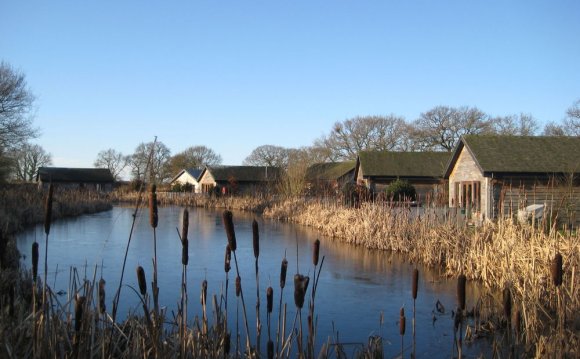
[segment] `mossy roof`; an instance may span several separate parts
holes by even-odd
[[[450,152],[400,152],[378,151],[360,151],[358,159],[364,177],[426,178],[438,178],[442,177],[451,156]]]
[[[308,168],[305,176],[308,181],[312,181],[321,180],[327,181],[336,180],[350,172],[354,170],[355,166],[355,161],[346,161],[344,162],[336,162],[316,163],[309,167]]]
[[[229,181],[230,179],[234,179],[238,182],[263,182],[272,181],[278,179],[281,174],[281,170],[279,167],[265,166],[217,166],[213,167],[207,167],[207,168],[216,182],[221,181]]]
[[[52,167],[39,167],[37,174],[37,181],[47,182],[76,183],[111,183],[115,181],[109,169],[99,168],[74,168]]]
[[[510,136],[488,135],[469,135],[461,138],[447,169],[446,176],[450,174],[461,150],[465,147],[473,157],[483,174],[502,173],[548,174],[553,173],[575,173],[580,171],[580,137],[542,136]]]

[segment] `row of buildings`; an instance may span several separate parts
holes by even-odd
[[[324,193],[335,193],[347,183],[363,186],[373,193],[382,193],[389,184],[398,179],[406,180],[415,187],[419,204],[446,204],[478,219],[494,218],[503,213],[513,213],[531,205],[541,205],[572,223],[580,222],[580,162],[580,137],[484,136],[469,135],[462,137],[453,152],[393,152],[361,151],[354,161],[315,164],[306,170],[305,181],[309,189],[324,189]],[[188,186],[196,193],[233,193],[255,192],[273,188],[282,175],[282,169],[274,167],[237,166],[218,166],[199,169],[183,169],[171,181],[172,185]],[[112,185],[112,176],[104,169],[70,169],[40,168],[38,178],[40,182],[62,178],[66,181],[74,181],[74,174],[86,177],[94,174],[94,181],[85,183],[105,189]]]

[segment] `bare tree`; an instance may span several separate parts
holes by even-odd
[[[206,166],[218,165],[222,163],[221,155],[217,154],[214,150],[202,145],[198,146],[191,146],[171,157],[167,165],[167,170],[169,174],[174,175],[182,169],[199,168]]]
[[[566,136],[565,130],[564,129],[561,125],[557,124],[554,122],[550,122],[545,125],[542,135],[547,136]]]
[[[270,145],[263,145],[254,149],[249,156],[244,159],[244,165],[263,166],[267,166],[286,167],[288,163],[288,154],[289,150],[285,148],[280,146]]]
[[[332,130],[328,136],[325,136],[315,142],[315,147],[321,147],[326,148],[330,151],[332,160],[351,160],[355,158],[360,150],[400,150],[403,144],[402,141],[406,128],[405,120],[401,117],[393,115],[387,116],[375,116],[357,117],[340,122],[336,122]]]
[[[32,115],[34,96],[27,87],[25,76],[15,70],[8,63],[0,62],[0,163],[4,164],[0,170],[0,180],[4,180],[9,173],[7,165],[11,162],[10,158],[6,157],[25,144],[29,139],[37,137],[38,131],[32,127]]]
[[[131,157],[123,155],[122,153],[117,151],[113,149],[108,149],[99,152],[95,161],[94,166],[98,168],[105,168],[109,169],[114,179],[118,180],[121,173],[129,164],[131,161]]]
[[[574,102],[574,103],[567,111],[567,116],[564,120],[563,126],[567,135],[572,136],[580,136],[580,98]]]
[[[13,151],[11,157],[12,161],[13,175],[14,179],[18,181],[29,182],[34,181],[39,167],[47,166],[52,164],[52,158],[51,154],[47,152],[39,145],[35,144],[26,143],[19,148]]]
[[[138,145],[135,151],[131,156],[131,163],[130,163],[133,179],[139,180],[150,181],[153,183],[161,183],[170,178],[170,174],[167,171],[167,163],[171,157],[171,153],[168,147],[160,141],[155,142],[143,143]],[[150,154],[152,149],[153,149],[152,157],[149,165],[148,174],[146,170]]]
[[[37,136],[37,130],[32,127],[32,117],[31,115],[33,103],[35,98],[27,87],[26,81],[24,75],[15,71],[11,66],[4,62],[0,62],[0,147],[6,150],[22,145],[29,139]]]
[[[501,135],[534,136],[539,128],[537,120],[530,114],[520,113],[522,114],[496,117],[491,120],[494,128],[494,132]]]
[[[476,134],[493,133],[493,123],[489,120],[487,115],[475,107],[470,108],[468,107],[454,108],[446,106],[438,106],[430,110],[421,114],[419,119],[415,120],[413,123],[416,145],[419,149],[452,151],[459,138],[463,135]]]

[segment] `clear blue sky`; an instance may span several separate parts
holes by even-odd
[[[396,114],[412,120],[436,105],[475,106],[492,115],[530,113],[542,123],[562,120],[568,107],[580,96],[580,1],[242,1],[104,1],[30,1],[0,0],[0,58],[24,73],[37,98],[35,123],[42,131],[36,142],[52,153],[55,166],[90,167],[99,151],[110,147],[129,155],[139,143],[152,141],[155,135],[175,153],[193,145],[206,145],[222,155],[225,164],[238,165],[255,147],[269,143],[291,148],[309,145],[317,138],[329,132],[334,122],[357,116]]]

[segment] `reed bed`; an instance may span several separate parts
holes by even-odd
[[[508,287],[514,309],[521,317],[521,339],[526,353],[539,356],[563,353],[572,357],[579,355],[580,339],[579,327],[580,317],[580,238],[578,231],[574,233],[548,228],[542,223],[520,224],[510,218],[486,223],[479,227],[468,226],[456,217],[445,211],[427,208],[419,213],[417,208],[392,206],[387,203],[362,203],[359,208],[346,207],[337,202],[290,200],[265,210],[264,216],[286,220],[316,228],[327,238],[379,250],[388,250],[403,253],[412,262],[419,262],[442,268],[446,275],[455,277],[463,273],[468,279],[478,281],[495,294],[496,308],[502,308],[501,290]],[[563,268],[557,274],[562,277],[558,286],[552,278],[552,268],[555,258],[561,258]]]
[[[206,208],[238,210],[256,213],[261,213],[267,208],[278,202],[274,196],[262,194],[232,196],[234,195],[215,195],[175,192],[165,192],[157,191],[157,197],[159,205],[173,205],[185,207],[199,207]],[[138,196],[138,192],[129,192],[117,190],[110,194],[111,200],[115,203],[136,203]]]

